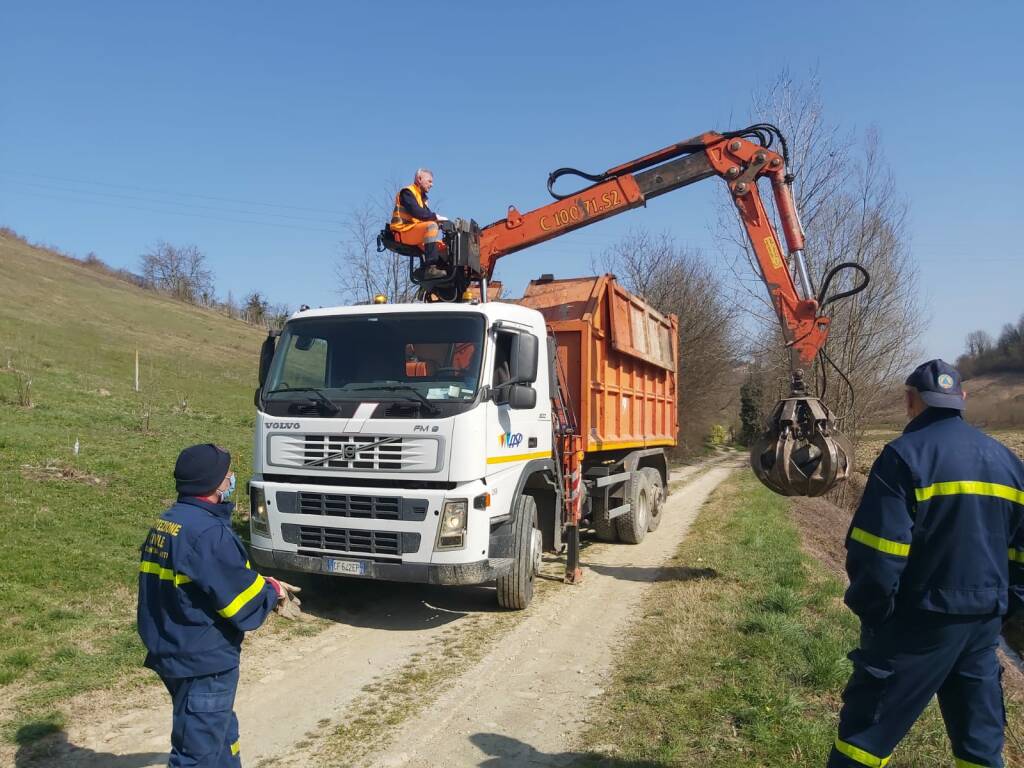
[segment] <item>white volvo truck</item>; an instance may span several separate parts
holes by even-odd
[[[542,313],[522,306],[495,302],[480,304],[367,305],[303,311],[289,319],[275,347],[265,344],[257,402],[251,504],[251,553],[256,564],[276,569],[437,584],[472,584],[498,580],[498,601],[509,607],[523,607],[531,599],[533,578],[542,553],[542,526],[550,539],[557,535],[555,485],[559,475],[552,449],[551,366],[538,364],[548,340]],[[530,514],[514,515],[517,504]]]

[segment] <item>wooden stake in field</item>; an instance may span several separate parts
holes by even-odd
[[[134,391],[137,392],[139,391],[139,353],[137,349],[135,352],[134,379]]]

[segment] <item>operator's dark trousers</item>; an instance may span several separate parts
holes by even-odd
[[[861,647],[848,655],[855,668],[843,696],[838,738],[828,760],[828,768],[874,766],[881,768],[936,693],[958,768],[1001,768],[1005,724],[1000,667],[995,651],[1001,626],[1001,616],[958,616],[931,612],[897,610],[897,615],[874,630],[862,630]]]
[[[162,678],[173,700],[172,747],[168,768],[237,768],[241,767],[238,724],[233,707],[239,676],[238,667],[223,672],[205,676],[185,678]]]

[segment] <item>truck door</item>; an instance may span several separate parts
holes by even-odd
[[[515,368],[513,357],[517,336],[529,333],[526,331],[499,329],[495,333],[493,362],[489,372],[490,380],[484,382],[491,386],[492,396],[487,403],[487,467],[489,475],[505,466],[512,467],[514,463],[549,457],[551,450],[551,425],[549,419],[550,405],[547,394],[545,366],[538,365],[537,381],[527,383],[538,393],[534,408],[515,409],[508,404],[508,389],[513,380]],[[547,417],[542,420],[541,413]]]

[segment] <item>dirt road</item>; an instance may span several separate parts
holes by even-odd
[[[573,738],[585,718],[588,698],[599,696],[616,647],[627,632],[646,585],[657,579],[699,577],[699,569],[660,566],[672,555],[707,496],[742,460],[730,458],[706,464],[707,472],[685,471],[668,502],[662,527],[639,545],[590,545],[584,550],[585,580],[575,588],[548,580],[527,612],[497,613],[491,587],[446,589],[332,580],[305,601],[310,613],[332,623],[313,637],[266,634],[246,644],[238,702],[243,759],[250,766],[362,765],[385,766],[565,765],[573,760]],[[145,768],[165,765],[170,713],[165,691],[154,687],[120,701],[107,699],[102,712],[95,712],[95,697],[78,701],[67,732],[49,742],[50,755],[34,757],[25,749],[15,757],[17,767],[72,766],[79,768]],[[376,737],[361,750],[337,735],[337,725],[361,721],[403,697],[403,687],[427,679],[435,665],[447,662],[449,672],[407,700],[405,710],[391,710],[389,728],[367,727]],[[446,651],[462,636],[470,637],[478,652],[445,658]],[[557,563],[549,563],[548,572],[557,579]]]

